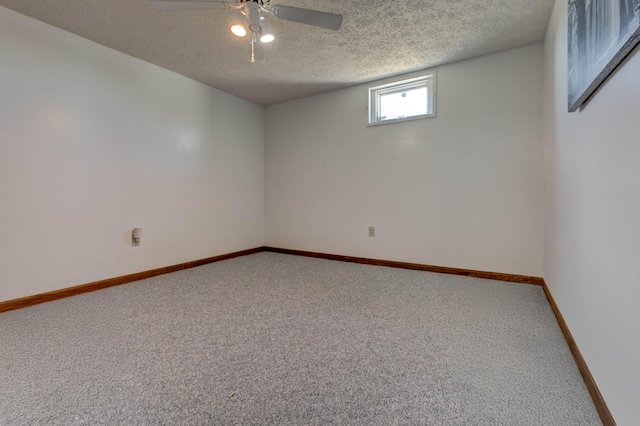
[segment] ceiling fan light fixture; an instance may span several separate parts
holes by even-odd
[[[273,41],[274,41],[275,37],[273,34],[265,34],[267,35],[262,35],[260,40],[261,40],[262,43],[269,43]]]
[[[247,32],[243,25],[239,24],[235,24],[231,26],[231,32],[235,35],[239,37],[243,37],[246,36]]]
[[[234,14],[231,27],[231,32],[235,35],[239,37],[245,37],[247,33],[246,26],[246,17],[239,11]]]
[[[272,33],[269,21],[263,17],[262,16],[260,21],[261,25],[261,34],[260,41],[263,43],[268,43],[272,42],[275,38],[274,34]]]
[[[248,27],[251,32],[256,33],[260,32],[262,28],[261,27],[261,18],[260,11],[256,3],[247,3],[245,7],[247,8]]]

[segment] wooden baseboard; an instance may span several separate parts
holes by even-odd
[[[539,277],[491,272],[455,268],[403,262],[383,260],[330,254],[270,247],[263,247],[264,251],[318,258],[373,265],[416,270],[481,278],[526,284],[539,285],[543,285],[543,279]]]
[[[8,301],[0,302],[0,313],[23,308],[34,305],[77,295],[148,278],[194,267],[263,251],[263,247],[250,249],[221,255],[165,267],[107,279],[90,283],[25,297]]]
[[[480,271],[420,264],[373,259],[312,252],[270,247],[259,247],[255,248],[198,260],[151,270],[103,280],[12,300],[0,302],[0,313],[23,308],[34,305],[128,283],[152,277],[219,261],[264,251],[335,260],[348,262],[417,270],[466,276],[537,285],[543,285],[543,278],[518,275]]]
[[[535,285],[541,285],[544,291],[578,367],[604,426],[615,426],[616,424],[578,347],[552,296],[548,287],[543,278],[520,275],[481,271],[419,264],[339,255],[270,247],[259,247],[245,250],[179,264],[156,269],[103,280],[63,289],[12,300],[0,302],[0,313],[23,308],[34,305],[132,282],[156,276],[224,260],[265,251],[348,262],[433,272],[466,276]]]
[[[555,302],[547,285],[543,280],[543,288],[550,305],[557,319],[559,325],[570,349],[590,395],[593,401],[597,411],[604,426],[615,426],[616,423],[604,400],[590,371],[566,323]]]
[[[416,270],[491,279],[503,281],[537,285],[542,286],[544,291],[566,340],[592,399],[602,422],[604,426],[615,426],[616,424],[598,388],[596,383],[569,330],[543,278],[519,275],[490,272],[454,268],[419,264],[373,259],[304,251],[270,247],[263,247],[264,251],[341,261]]]

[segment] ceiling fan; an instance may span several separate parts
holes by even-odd
[[[258,41],[262,43],[270,43],[276,38],[271,30],[269,21],[263,15],[271,15],[278,19],[290,21],[333,30],[338,30],[341,26],[343,17],[341,15],[284,5],[271,5],[271,0],[150,0],[156,8],[164,10],[225,10],[230,9],[235,11],[235,16],[231,28],[231,32],[238,37],[246,37],[250,46],[250,62],[255,64],[255,59],[263,56]]]

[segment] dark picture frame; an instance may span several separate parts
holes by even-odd
[[[640,41],[640,0],[569,0],[568,9],[568,110],[573,113],[587,100]]]

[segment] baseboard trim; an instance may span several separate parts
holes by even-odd
[[[602,422],[604,426],[617,426],[606,403],[599,390],[597,385],[568,328],[554,300],[546,283],[543,278],[537,277],[454,268],[411,263],[374,259],[288,249],[264,246],[263,251],[340,261],[425,271],[474,277],[526,284],[538,285],[542,287],[569,347]]]
[[[8,301],[0,302],[0,313],[23,308],[51,301],[69,297],[110,287],[124,284],[165,274],[199,266],[263,251],[263,247],[250,249],[226,254],[169,266],[108,279],[53,291],[34,295]]]
[[[602,422],[604,426],[615,426],[616,423],[604,399],[601,394],[597,385],[583,357],[580,352],[578,347],[547,285],[544,279],[542,284],[545,294],[554,313],[580,372]]]
[[[270,247],[263,247],[264,251],[310,257],[327,259],[348,262],[415,270],[474,277],[526,284],[538,285],[543,286],[543,279],[539,277],[472,270],[412,263],[384,260],[322,253],[280,248]]]
[[[265,251],[309,257],[321,258],[340,261],[425,271],[466,276],[535,285],[543,285],[543,279],[538,277],[463,269],[411,263],[339,255],[305,251],[270,247],[265,246],[221,255],[122,276],[112,278],[21,298],[0,302],[0,313],[23,308],[47,302],[132,282],[199,266],[206,264]]]
[[[0,302],[0,313],[6,312],[102,289],[145,279],[207,264],[264,251],[301,256],[364,264],[466,276],[542,286],[543,289],[569,347],[602,422],[604,426],[616,426],[616,423],[582,355],[546,283],[543,278],[521,275],[481,271],[412,263],[322,253],[264,246],[197,260],[113,278],[2,302]]]

